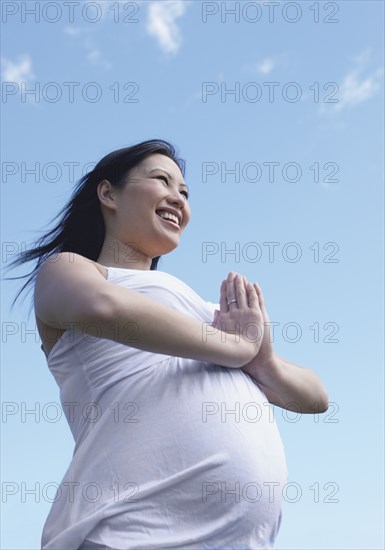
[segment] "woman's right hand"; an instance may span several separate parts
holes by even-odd
[[[229,272],[227,279],[222,282],[220,292],[220,311],[216,310],[214,316],[212,326],[224,332],[235,334],[240,338],[251,360],[257,355],[261,346],[264,332],[264,321],[263,314],[260,308],[258,296],[254,285],[248,283],[245,277],[233,272]],[[236,303],[231,301],[236,299]]]

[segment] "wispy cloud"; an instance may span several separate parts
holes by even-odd
[[[180,30],[177,24],[177,19],[183,16],[192,0],[164,0],[148,1],[136,0],[136,4],[143,6],[146,11],[146,30],[148,34],[156,39],[162,51],[168,53],[175,54],[181,46],[182,38]],[[111,64],[104,59],[101,49],[97,45],[91,36],[95,36],[99,29],[107,19],[117,16],[121,17],[126,15],[124,11],[116,3],[111,0],[95,1],[95,3],[99,8],[101,16],[100,18],[101,26],[96,26],[92,28],[84,26],[68,25],[63,29],[64,33],[73,38],[83,39],[81,43],[86,50],[86,59],[91,63],[106,68],[111,68]],[[124,6],[123,0],[118,0]]]
[[[192,93],[183,101],[179,108],[186,107],[193,103],[194,103],[201,100],[202,95],[202,91],[200,90]],[[176,112],[176,110],[173,106],[171,109],[170,107],[170,112]]]
[[[369,99],[379,91],[381,86],[381,78],[384,72],[382,68],[380,68],[365,78],[361,77],[358,70],[354,70],[348,73],[344,78],[340,86],[339,93],[340,99],[339,103],[335,104],[335,109],[340,110],[345,107],[358,104]]]
[[[92,64],[100,66],[107,69],[111,68],[111,64],[105,60],[100,50],[95,44],[93,40],[89,39],[84,43],[84,45],[88,52],[86,57]]]
[[[68,26],[64,28],[64,32],[69,35],[72,36],[78,36],[88,31],[87,30],[87,29],[79,27],[73,26]]]
[[[384,74],[384,67],[379,67],[375,70],[368,72],[366,67],[369,65],[371,57],[369,49],[352,58],[355,63],[355,67],[346,74],[339,85],[338,97],[339,102],[333,105],[334,111],[340,111],[347,107],[352,107],[368,100],[378,93],[381,88],[382,78]],[[325,106],[322,106],[322,112],[326,112]]]
[[[147,23],[147,31],[150,35],[155,37],[163,51],[167,53],[176,53],[179,49],[182,41],[180,31],[175,21],[184,14],[190,2],[189,0],[163,0],[150,2],[148,6]]]
[[[256,74],[265,75],[269,74],[274,70],[278,68],[287,67],[289,62],[289,55],[286,51],[285,53],[279,53],[263,57],[256,62],[244,64],[240,69],[249,73]]]
[[[125,18],[130,13],[132,13],[132,9],[126,9],[135,7],[135,4],[138,5],[145,3],[146,0],[135,0],[131,6],[127,6],[126,0],[94,0],[93,3],[98,5],[102,18],[106,18],[111,17],[112,19],[114,12],[115,14],[119,13],[121,17]],[[121,9],[119,9],[118,4],[121,4]]]
[[[91,34],[95,35],[95,30],[92,30],[85,27],[68,26],[63,29],[65,33],[72,37],[77,38],[81,38],[82,47],[84,47],[86,51],[86,58],[89,62],[93,64],[107,69],[111,69],[111,64],[105,59],[102,53],[96,44],[94,39],[90,36]]]
[[[19,56],[18,61],[14,62],[9,59],[5,58],[1,58],[1,68],[2,80],[4,81],[17,83],[19,86],[22,82],[26,82],[35,79],[32,69],[32,62],[30,57],[27,53],[23,55]]]
[[[201,102],[202,100],[202,86],[200,89],[193,92],[186,97],[179,106],[175,109],[174,105],[169,107],[169,112],[172,113],[176,112],[178,110],[183,109],[189,106],[194,103]],[[218,83],[225,81],[225,76],[224,72],[220,72],[215,76],[213,80]]]
[[[104,59],[100,51],[96,48],[90,48],[90,50],[87,55],[87,58],[92,64],[104,67],[105,68],[111,68],[111,64]]]
[[[265,58],[262,62],[258,63],[257,62],[256,68],[259,73],[265,74],[269,74],[273,69],[275,65],[275,64],[272,58]]]

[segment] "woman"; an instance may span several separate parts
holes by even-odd
[[[303,412],[324,412],[327,408],[327,392],[313,371],[290,364],[275,354],[271,346],[267,315],[260,286],[248,283],[243,276],[231,272],[221,285],[219,305],[204,301],[196,292],[176,277],[156,269],[160,257],[176,248],[191,216],[184,176],[184,162],[176,157],[174,146],[162,140],[150,140],[108,154],[80,181],[57,226],[14,264],[38,258],[38,263],[27,284],[35,277],[34,303],[36,320],[49,367],[60,388],[61,402],[75,440],[74,456],[63,478],[42,531],[42,549],[157,549],[272,548],[281,522],[282,487],[288,479],[284,453],[277,426],[268,414],[267,400],[282,407]]]

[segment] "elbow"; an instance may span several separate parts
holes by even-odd
[[[319,413],[321,414],[326,413],[329,407],[329,403],[327,402],[321,402],[319,408]]]
[[[319,413],[326,413],[329,407],[329,397],[327,392],[326,389],[324,389],[320,397],[318,402],[319,406]]]
[[[314,414],[322,414],[328,411],[329,405],[329,397],[327,392],[325,388],[322,388],[320,392],[315,395],[313,393],[313,398],[308,403],[304,410],[302,412]]]

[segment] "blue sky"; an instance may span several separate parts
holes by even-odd
[[[232,269],[261,284],[270,319],[277,323],[273,349],[288,360],[316,371],[329,390],[330,410],[321,416],[304,415],[300,417],[273,407],[285,448],[290,480],[299,490],[298,500],[288,491],[276,549],[383,549],[383,302],[383,183],[384,3],[380,1],[303,2],[163,2],[77,2],[70,8],[58,3],[39,2],[35,13],[26,13],[35,2],[2,2],[2,48],[2,267],[51,227],[50,222],[67,201],[83,169],[115,149],[155,137],[170,140],[187,163],[186,182],[190,186],[192,218],[177,250],[162,258],[158,268],[179,277],[209,301],[218,302],[220,283]],[[2,282],[2,399],[3,403],[2,434],[3,519],[1,547],[5,549],[37,549],[55,483],[59,483],[71,459],[74,443],[64,417],[58,414],[59,392],[41,351],[33,314],[28,318],[30,294],[11,311],[10,304],[23,280]],[[6,274],[12,277],[30,272],[32,263]],[[35,407],[36,416],[24,412]]]

